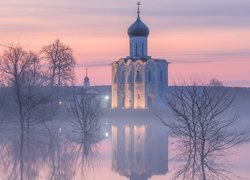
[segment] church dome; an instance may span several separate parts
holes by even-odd
[[[84,82],[89,82],[89,79],[87,75],[84,79]]]
[[[149,34],[149,29],[146,24],[143,23],[140,18],[138,14],[137,20],[129,27],[128,31],[128,35],[131,37],[139,37],[137,36],[142,37],[140,36],[144,37],[147,37]]]

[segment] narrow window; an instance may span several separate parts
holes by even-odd
[[[151,81],[152,79],[151,71],[152,70],[148,71],[148,81]]]
[[[130,83],[132,83],[132,71],[129,72],[129,73],[127,82]]]
[[[139,71],[137,71],[136,76],[136,82],[139,82],[140,77],[138,76],[140,76]]]
[[[163,80],[163,71],[160,71],[160,82],[164,81]]]
[[[130,72],[130,83],[134,82],[133,81],[133,75],[131,70]]]
[[[123,70],[122,73],[122,83],[126,82],[125,81],[125,70]]]
[[[136,55],[135,53],[136,57],[138,53],[138,44],[136,42],[136,53],[135,51]]]
[[[132,43],[130,43],[130,55],[132,55]]]
[[[114,79],[114,83],[118,82],[117,81],[117,74],[115,73]]]
[[[144,44],[142,42],[142,56],[144,56]]]

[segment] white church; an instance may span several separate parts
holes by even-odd
[[[138,3],[137,19],[128,29],[129,42],[130,52],[129,56],[120,59],[112,63],[112,99],[111,106],[112,108],[135,109],[143,109],[153,107],[159,108],[165,104],[162,101],[163,97],[167,90],[168,84],[168,62],[164,59],[155,59],[148,55],[148,39],[150,31],[147,25],[142,22],[140,15],[140,3]]]
[[[106,121],[105,134],[111,135],[112,149],[112,170],[122,176],[126,176],[131,180],[146,180],[155,175],[163,175],[167,173],[168,169],[168,137],[164,129],[162,129],[156,116],[148,108],[155,108],[158,115],[165,113],[166,106],[163,101],[168,89],[168,62],[164,59],[155,59],[148,55],[148,39],[150,31],[147,25],[142,22],[140,15],[140,3],[138,2],[137,20],[128,28],[129,43],[130,51],[130,55],[112,63],[112,86],[100,87],[91,87],[89,78],[86,71],[86,75],[83,83],[83,87],[88,94],[95,94],[103,100],[107,106],[102,117]],[[111,91],[111,96],[106,96]],[[109,98],[101,98],[105,96]]]

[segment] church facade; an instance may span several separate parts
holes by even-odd
[[[146,108],[163,106],[163,102],[162,100],[167,90],[168,84],[168,62],[164,59],[155,59],[148,55],[148,38],[150,30],[147,25],[143,23],[140,17],[140,13],[139,4],[138,5],[137,18],[135,22],[130,26],[128,30],[130,51],[130,55],[126,57],[113,62],[112,65],[112,108],[139,109],[144,109]]]

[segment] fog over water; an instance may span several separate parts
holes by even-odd
[[[175,147],[176,140],[169,136],[167,128],[164,126],[156,115],[163,117],[166,120],[174,118],[168,108],[161,110],[148,109],[135,111],[136,110],[113,110],[103,109],[100,117],[101,121],[100,129],[90,128],[86,134],[82,134],[76,123],[72,123],[67,108],[69,105],[65,98],[61,103],[58,102],[52,110],[57,114],[50,118],[44,114],[44,118],[49,118],[46,122],[30,124],[32,127],[29,132],[25,132],[28,138],[24,142],[24,162],[25,176],[31,179],[51,180],[62,179],[87,179],[91,180],[110,179],[123,180],[127,179],[134,180],[144,180],[149,179],[156,180],[171,179],[176,169],[183,162],[177,162],[175,158],[176,154]],[[19,179],[19,165],[20,128],[14,112],[6,118],[5,113],[1,113],[1,117],[0,132],[0,179],[5,180]],[[250,144],[246,143],[235,148],[230,151],[231,156],[220,160],[233,170],[237,175],[249,180],[250,174],[250,158],[249,154],[250,150]],[[237,92],[234,106],[227,115],[238,114],[240,123],[239,127],[250,128],[250,110],[249,112],[250,102],[249,89],[233,89],[232,92]],[[52,113],[48,108],[47,113]]]

